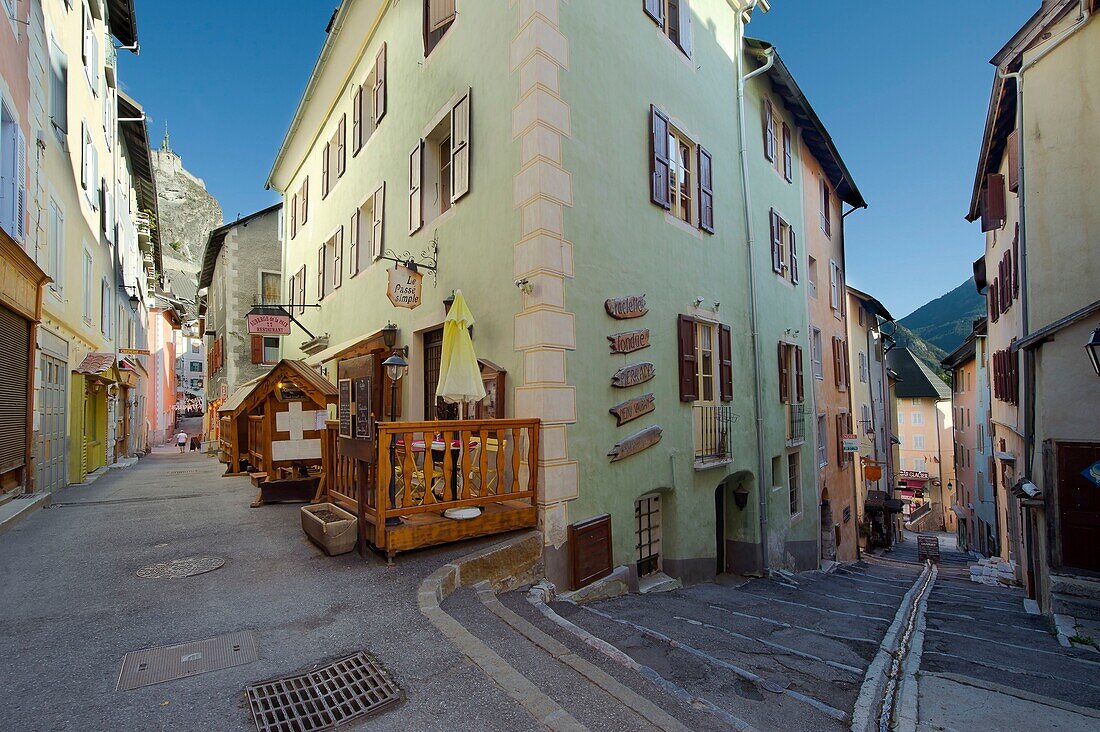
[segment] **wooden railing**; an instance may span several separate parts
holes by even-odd
[[[365,464],[339,453],[338,421],[328,420],[322,438],[322,482],[320,493],[327,496],[327,500],[353,512],[357,511],[359,466]],[[365,508],[367,515],[373,519],[375,512],[375,498],[376,494],[372,481],[373,475],[367,475],[366,480],[366,504]]]
[[[224,455],[226,460],[230,459],[231,451],[232,453],[233,422],[230,417],[226,416],[219,419],[220,424],[219,439],[220,448]]]
[[[266,467],[264,463],[263,448],[266,443],[264,432],[265,430],[264,415],[250,415],[248,418],[248,450],[249,462],[257,472],[264,472]]]

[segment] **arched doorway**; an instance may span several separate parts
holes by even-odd
[[[841,539],[839,528],[835,526],[831,506],[827,484],[823,484],[820,505],[820,536],[821,556],[822,560],[835,561],[837,554],[837,547]]]

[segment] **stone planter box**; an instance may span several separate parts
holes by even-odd
[[[357,520],[355,515],[331,503],[320,503],[301,507],[301,521],[303,530],[312,541],[324,550],[327,555],[333,556],[349,552],[355,547],[357,538]]]

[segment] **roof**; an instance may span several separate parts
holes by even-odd
[[[224,243],[225,236],[233,228],[240,225],[244,225],[251,220],[281,209],[282,202],[245,216],[211,231],[204,247],[201,268],[199,273],[197,289],[202,289],[210,286],[215,268],[217,258]]]
[[[1038,11],[1032,15],[1010,40],[990,61],[998,70],[995,75],[988,107],[979,157],[972,189],[972,196],[966,220],[973,222],[980,217],[982,192],[986,175],[998,171],[1008,136],[1016,126],[1016,79],[1001,77],[1001,70],[1011,72],[1020,68],[1022,53],[1037,41],[1045,41],[1043,31],[1079,5],[1079,0],[1044,0]]]
[[[1027,336],[1013,343],[1012,347],[1013,351],[1030,348],[1040,345],[1059,331],[1089,316],[1100,312],[1100,299],[1074,312],[1035,331]]]
[[[107,373],[114,371],[115,361],[115,357],[113,352],[93,352],[88,354],[74,371],[81,374],[103,378],[107,380],[115,380],[118,374],[113,374]]]
[[[157,274],[161,273],[163,268],[159,228],[157,224],[159,217],[156,181],[150,153],[144,110],[137,102],[120,90],[117,94],[117,111],[119,126],[129,153],[129,158],[136,182],[138,205],[140,211],[152,212],[154,225],[150,227],[150,238],[153,245],[153,253]]]
[[[896,388],[897,398],[930,398],[940,400],[951,399],[951,392],[947,384],[934,373],[907,348],[894,348],[887,355],[888,366],[899,374],[898,384]]]
[[[864,200],[825,127],[772,44],[759,39],[745,38],[745,47],[758,54],[771,49],[774,55],[774,63],[766,74],[772,82],[775,90],[782,98],[803,133],[803,139],[826,174],[840,199],[857,208],[866,208],[868,203]]]
[[[265,373],[241,384],[227,400],[218,408],[218,412],[232,412],[236,411],[244,400],[267,374]]]
[[[866,309],[888,321],[894,321],[894,318],[880,301],[872,296],[849,285],[847,289],[851,294],[862,301]]]
[[[967,337],[962,344],[940,361],[945,367],[952,370],[965,363],[975,359],[976,351],[976,337],[985,335],[987,328],[987,321],[984,317],[974,321],[972,332]]]
[[[124,46],[137,46],[138,40],[134,4],[133,0],[107,0],[108,18],[111,34]]]
[[[234,409],[231,416],[236,416],[244,412],[248,412],[256,406],[262,398],[275,389],[277,385],[285,379],[290,378],[316,403],[321,404],[334,403],[338,397],[338,391],[335,385],[330,382],[315,369],[307,365],[304,361],[283,359],[264,375]],[[227,411],[224,406],[218,412]]]
[[[339,358],[349,351],[356,347],[374,340],[382,335],[382,330],[380,329],[371,334],[355,337],[325,349],[309,356],[304,362],[309,366],[318,366],[326,362]]]

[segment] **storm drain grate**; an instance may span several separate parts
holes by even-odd
[[[149,579],[174,579],[192,576],[216,570],[224,565],[225,559],[218,557],[190,557],[178,559],[152,565],[139,569],[136,573],[138,577]]]
[[[124,691],[208,672],[250,663],[258,659],[256,644],[251,631],[243,631],[209,639],[153,648],[130,652],[125,655],[115,691]]]
[[[190,469],[186,470],[182,470],[166,471],[165,474],[170,475],[196,474],[201,471],[198,469]]]
[[[30,500],[39,498],[41,494],[37,493],[25,493],[13,497],[12,500]]]
[[[363,653],[358,653],[308,673],[283,678],[248,687],[246,691],[257,728],[261,732],[312,732],[330,729],[353,720],[382,711],[401,700],[401,691],[382,668]]]

